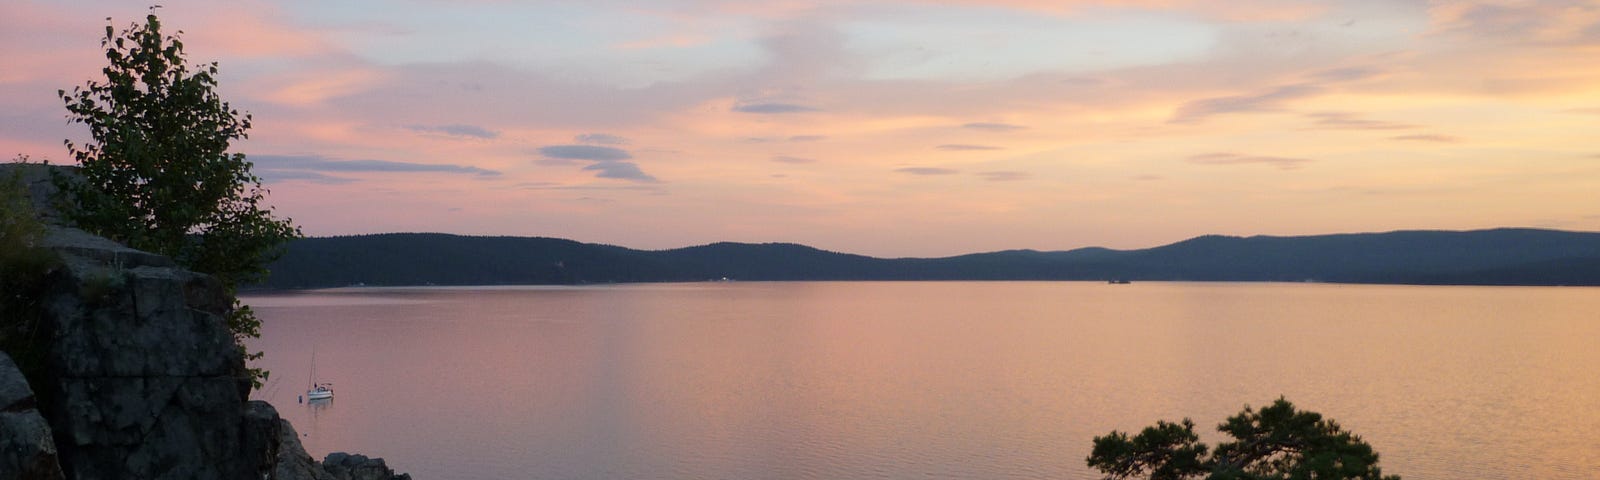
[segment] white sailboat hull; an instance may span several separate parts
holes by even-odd
[[[306,398],[310,400],[328,399],[333,397],[333,391],[327,385],[319,384],[312,389],[307,391]]]
[[[330,387],[331,383],[320,383],[316,381],[316,368],[315,349],[313,345],[311,357],[311,366],[308,380],[311,382],[311,388],[306,393],[307,400],[314,400],[329,399],[333,397],[333,392]]]

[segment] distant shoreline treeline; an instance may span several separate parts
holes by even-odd
[[[367,285],[373,286],[559,284],[699,281],[725,279],[747,281],[946,280],[1040,280],[1251,281],[1477,285],[1600,285],[1600,233],[1531,229],[1498,229],[1471,231],[1414,231],[1286,237],[1237,237],[1210,235],[1140,251],[1093,248],[1050,252],[1015,250],[936,258],[886,259],[825,251],[801,245],[722,243],[668,250],[650,251],[540,237],[484,237],[429,233],[401,233],[298,239],[288,245],[284,256],[271,265],[271,278],[257,288],[296,289]]]

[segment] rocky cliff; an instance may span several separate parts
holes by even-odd
[[[50,428],[36,407],[36,398],[26,381],[9,356],[0,351],[0,478],[37,479],[50,479],[63,478]]]
[[[241,349],[236,347],[223,319],[233,302],[215,278],[181,269],[166,257],[138,251],[64,225],[48,210],[39,214],[48,224],[42,246],[60,258],[59,265],[44,275],[37,334],[40,364],[29,383],[15,384],[20,377],[8,356],[0,367],[0,479],[90,479],[202,478],[207,479],[400,479],[379,460],[362,457],[358,465],[347,465],[350,455],[330,456],[325,465],[315,462],[303,451],[293,430],[268,403],[248,400],[250,384]],[[48,172],[33,165],[0,165],[0,181],[17,172],[38,206],[49,200]],[[350,475],[357,466],[362,476]]]

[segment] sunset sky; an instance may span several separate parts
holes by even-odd
[[[846,1],[306,1],[210,2],[163,0],[157,12],[170,31],[180,30],[191,62],[220,62],[222,96],[256,119],[249,140],[236,144],[271,188],[271,204],[314,236],[407,231],[557,237],[655,250],[722,241],[798,243],[871,256],[939,256],[1006,249],[1145,248],[1204,234],[1275,235],[1517,226],[1600,231],[1600,2],[1244,1],[1133,0],[1096,2],[1010,0]],[[0,8],[0,154],[69,163],[62,139],[88,136],[82,125],[69,125],[57,93],[98,77],[105,62],[99,43],[109,16],[118,30],[143,18],[147,5],[127,1],[11,2]]]

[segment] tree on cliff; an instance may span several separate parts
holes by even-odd
[[[66,212],[81,228],[140,249],[172,257],[182,266],[220,278],[231,295],[239,284],[258,281],[266,275],[266,267],[283,243],[300,235],[289,219],[278,219],[262,204],[266,192],[243,154],[227,152],[231,141],[245,138],[252,118],[232,108],[215,93],[218,68],[215,62],[190,71],[179,36],[163,35],[158,17],[151,13],[143,24],[135,23],[118,34],[109,24],[101,43],[110,64],[103,69],[104,81],[91,80],[85,86],[57,92],[69,112],[68,121],[87,125],[93,140],[82,145],[64,142],[81,168],[82,181],[58,180],[60,187],[76,202],[66,205]],[[258,335],[259,323],[250,310],[236,301],[228,322],[237,342]]]
[[[1189,418],[1177,423],[1161,421],[1130,438],[1126,433],[1115,431],[1093,440],[1094,448],[1086,463],[1105,474],[1106,479],[1148,478],[1152,480],[1178,480],[1204,478],[1210,480],[1301,480],[1318,479],[1399,480],[1399,476],[1384,476],[1377,464],[1379,455],[1358,436],[1342,430],[1338,424],[1311,411],[1297,411],[1291,403],[1280,397],[1272,405],[1256,411],[1249,406],[1217,427],[1235,440],[1219,444],[1213,452],[1200,441]]]

